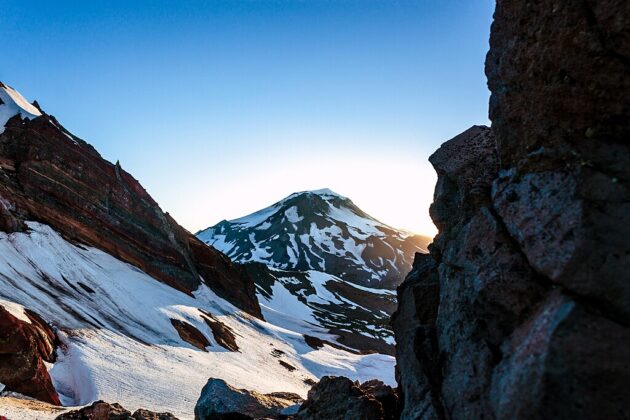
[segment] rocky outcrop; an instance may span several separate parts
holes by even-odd
[[[239,351],[239,349],[234,332],[232,329],[220,321],[214,316],[206,311],[200,310],[202,313],[202,317],[212,331],[214,339],[216,340],[219,345],[230,351],[235,352]]]
[[[181,320],[171,319],[171,323],[175,329],[182,340],[205,352],[209,351],[205,348],[211,345],[205,335],[196,328],[190,324]]]
[[[51,116],[45,114],[32,120],[22,120],[18,114],[9,121],[0,137],[0,228],[9,232],[25,229],[24,220],[33,220],[47,224],[71,240],[93,246],[137,267],[159,280],[179,290],[191,294],[203,281],[219,295],[252,315],[261,316],[253,283],[244,271],[219,252],[207,246],[165,214],[139,183],[117,163],[113,164],[105,160],[88,144],[69,133]]]
[[[69,411],[57,417],[56,420],[177,420],[176,417],[169,413],[157,413],[143,409],[136,410],[133,414],[117,403],[109,403],[102,401],[97,401],[92,404],[79,410]]]
[[[210,378],[204,387],[195,408],[195,420],[231,419],[241,419],[278,418],[282,410],[302,401],[298,394],[286,393],[280,393],[262,394],[255,391],[234,388],[221,379]]]
[[[13,391],[56,405],[60,405],[60,401],[57,393],[54,388],[44,362],[55,362],[55,349],[57,342],[56,335],[46,323],[36,314],[30,311],[24,311],[25,320],[15,316],[0,304],[0,382],[6,386],[6,390]]]
[[[343,419],[385,420],[398,418],[398,397],[392,388],[377,380],[368,381],[362,384],[343,377],[324,376],[308,393],[308,398],[302,405],[296,415],[297,420]]]
[[[397,376],[404,403],[402,417],[431,419],[592,418],[629,418],[630,404],[622,395],[630,381],[630,284],[627,280],[630,265],[630,149],[627,140],[630,130],[630,37],[622,24],[630,18],[630,4],[621,1],[577,2],[527,1],[498,1],[486,68],[491,94],[490,107],[493,128],[474,127],[444,144],[430,159],[438,175],[431,215],[439,231],[428,256],[417,256],[414,268],[399,289],[399,309],[392,319],[397,341]]]

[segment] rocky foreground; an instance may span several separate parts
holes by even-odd
[[[630,401],[626,396],[630,381],[630,197],[630,43],[630,3],[626,1],[594,1],[568,2],[515,0],[497,2],[486,68],[491,95],[490,110],[492,128],[474,127],[442,145],[430,159],[439,176],[430,213],[440,232],[427,255],[418,255],[413,270],[399,290],[399,308],[393,319],[397,343],[398,380],[404,399],[403,419],[527,419],[531,418],[602,419],[630,419]]]

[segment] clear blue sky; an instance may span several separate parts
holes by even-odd
[[[164,208],[191,231],[259,209],[294,191],[328,187],[353,199],[358,205],[390,225],[433,234],[427,214],[435,178],[426,159],[443,142],[472,125],[487,123],[488,93],[483,69],[494,2],[490,0],[375,0],[121,1],[43,1],[1,0],[0,5],[0,80],[18,89],[28,100],[36,100],[72,132],[94,145],[106,159],[119,162],[140,181]]]

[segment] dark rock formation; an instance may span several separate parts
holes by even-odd
[[[220,321],[214,316],[206,311],[200,310],[202,313],[202,317],[206,323],[211,329],[214,337],[218,344],[230,351],[235,352],[239,351],[239,350],[233,330]]]
[[[622,395],[630,382],[630,187],[630,36],[624,25],[630,17],[630,3],[623,1],[580,2],[524,1],[498,1],[486,68],[491,94],[490,109],[493,128],[474,127],[442,145],[430,159],[439,176],[430,213],[439,230],[428,256],[418,256],[412,271],[399,289],[399,309],[392,319],[397,341],[397,376],[404,401],[403,418],[506,419],[518,418],[621,419],[630,417],[630,402]]]
[[[45,114],[32,120],[23,120],[18,116],[11,119],[0,137],[0,229],[11,232],[25,229],[24,220],[35,220],[49,225],[69,239],[94,246],[141,269],[155,278],[189,294],[203,281],[219,295],[251,314],[261,317],[253,283],[244,271],[219,252],[207,246],[165,214],[140,184],[117,164],[108,163],[88,144],[67,132],[53,117]]]
[[[92,404],[79,410],[70,411],[57,417],[56,420],[177,420],[176,417],[169,413],[156,413],[143,409],[139,409],[132,414],[127,410],[117,403],[110,404],[103,401],[97,401]]]
[[[398,397],[393,389],[379,381],[373,380],[360,384],[344,377],[335,377],[325,376],[308,392],[308,399],[302,404],[295,418],[302,420],[343,419],[385,420],[398,418]]]
[[[30,322],[27,322],[17,318],[0,305],[0,382],[4,384],[7,390],[13,391],[56,405],[60,405],[60,401],[57,393],[54,388],[44,362],[55,362],[56,336],[49,326],[36,314],[29,311],[24,311]]]
[[[211,378],[204,387],[195,408],[195,420],[239,419],[277,418],[283,409],[301,402],[302,400],[298,395],[290,393],[279,393],[263,394],[253,391],[235,388],[227,384],[224,380]]]
[[[178,333],[182,340],[203,351],[207,352],[206,347],[210,346],[210,343],[203,333],[189,323],[179,320],[171,319],[171,323]]]

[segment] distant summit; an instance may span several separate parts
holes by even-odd
[[[424,252],[431,239],[393,228],[373,218],[358,207],[350,199],[324,187],[320,190],[296,192],[270,206],[242,218],[222,222],[197,234],[198,238],[228,255],[234,261],[242,263],[256,283],[258,297],[264,317],[277,325],[309,335],[329,334],[339,344],[365,352],[394,353],[393,337],[389,320],[397,305],[395,289],[410,269],[416,252]]]
[[[272,268],[303,271],[308,270],[322,271],[359,285],[382,288],[395,288],[410,269],[415,252],[425,252],[430,239],[388,226],[359,209],[350,199],[325,188],[320,190],[297,192],[266,208],[241,218],[230,221],[223,221],[196,234],[202,241],[222,251],[237,262],[261,262]]]

